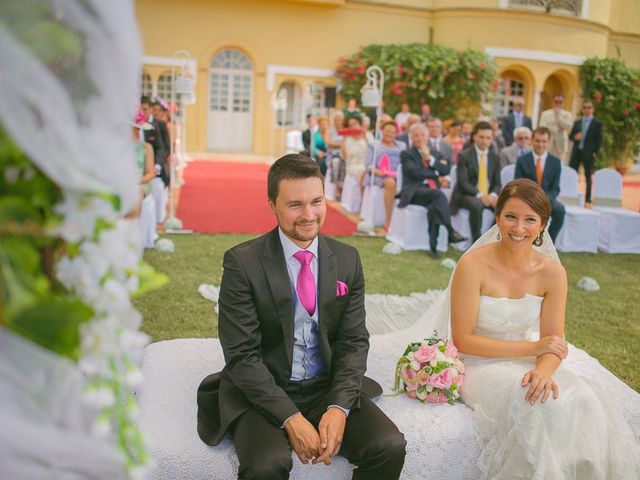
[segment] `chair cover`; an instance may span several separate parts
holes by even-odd
[[[342,191],[341,204],[348,213],[359,213],[361,206],[361,187],[358,181],[358,178],[352,175],[347,174],[345,177]]]
[[[374,185],[372,190],[370,185],[367,185],[364,190],[362,202],[361,214],[361,218],[369,224],[377,227],[385,225],[386,217],[386,212],[384,198],[384,188]]]
[[[514,179],[515,175],[515,169],[516,165],[514,164],[509,164],[502,168],[500,172],[501,182],[502,189],[508,183]]]
[[[622,177],[616,170],[609,168],[597,170],[593,176],[594,185],[593,189],[594,205],[620,207],[622,206],[622,188],[623,186]]]

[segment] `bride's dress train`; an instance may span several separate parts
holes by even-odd
[[[535,366],[535,358],[496,359],[467,356],[464,360],[466,368],[465,384],[461,392],[463,401],[473,409],[477,437],[482,450],[478,463],[483,479],[552,479],[556,480],[639,479],[638,443],[623,418],[616,403],[607,389],[578,375],[563,363],[552,376],[559,387],[559,399],[549,398],[545,404],[538,402],[533,406],[523,399],[527,389],[520,386],[523,375]],[[537,329],[543,297],[528,295],[520,299],[497,298],[481,296],[476,334],[493,338],[513,340],[532,340],[532,330]]]

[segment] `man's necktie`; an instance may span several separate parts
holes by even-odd
[[[588,129],[588,122],[586,117],[582,117],[581,130],[580,148],[581,150],[584,146],[585,137]]]
[[[311,268],[310,264],[314,254],[305,250],[300,250],[293,255],[300,264],[301,268],[297,280],[296,289],[299,299],[302,305],[309,314],[309,315],[313,315],[316,309],[316,289],[314,277]]]
[[[434,151],[439,151],[438,144],[438,143],[437,139],[433,139],[431,142],[431,146]]]
[[[481,152],[479,168],[478,185],[478,189],[482,194],[487,195],[488,193],[488,178],[487,169],[486,152]]]
[[[540,156],[538,156],[537,159],[535,169],[536,167],[536,172],[537,180],[538,184],[542,184],[543,171],[542,164],[542,160]]]

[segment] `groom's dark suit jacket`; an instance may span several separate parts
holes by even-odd
[[[205,377],[198,390],[198,435],[208,445],[218,444],[233,421],[252,406],[279,427],[289,417],[300,410],[285,392],[291,381],[294,336],[294,312],[293,293],[277,227],[266,235],[239,245],[226,252],[219,301],[219,335],[226,363],[222,371]],[[326,404],[352,409],[359,408],[361,394],[375,396],[382,393],[381,386],[364,376],[369,346],[369,335],[365,326],[364,279],[358,252],[352,247],[320,234],[318,238],[318,328],[321,354],[326,372],[331,381]],[[336,292],[338,279],[349,288],[348,294],[338,297]]]

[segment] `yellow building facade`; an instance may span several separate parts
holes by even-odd
[[[577,112],[580,96],[579,67],[587,57],[620,57],[630,66],[640,69],[640,0],[546,0],[547,8],[536,6],[537,1],[513,0],[137,0],[136,7],[143,45],[142,91],[150,95],[171,99],[172,71],[185,67],[195,79],[194,94],[186,108],[186,148],[190,151],[216,151],[279,155],[284,150],[287,131],[302,126],[306,112],[325,112],[327,87],[339,87],[334,72],[339,57],[353,55],[360,47],[374,43],[393,43],[430,42],[457,49],[474,48],[492,56],[498,64],[502,87],[491,106],[494,117],[507,112],[512,98],[518,94],[525,98],[528,113],[536,121],[541,111],[550,107],[553,95],[560,91],[567,98],[567,108]]]

